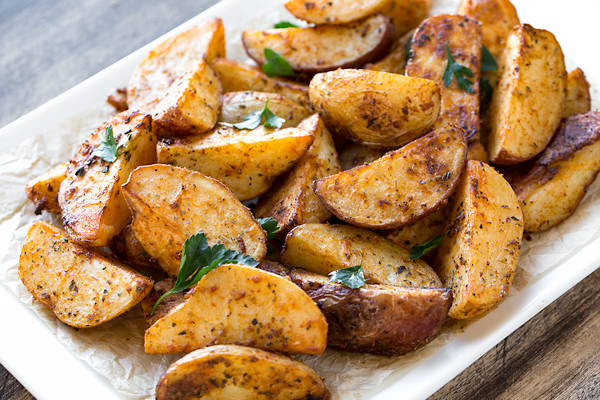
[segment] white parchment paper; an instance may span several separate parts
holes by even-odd
[[[19,280],[17,271],[19,254],[26,232],[33,221],[40,219],[59,225],[60,219],[48,213],[36,217],[34,208],[25,195],[25,186],[28,180],[69,159],[87,135],[115,112],[106,104],[98,104],[97,108],[64,123],[57,128],[26,140],[17,147],[0,155],[0,272],[0,282],[8,286],[17,297],[30,306],[72,353],[89,364],[100,374],[106,377],[125,399],[138,400],[153,398],[155,386],[161,375],[180,355],[159,356],[146,354],[143,349],[143,333],[146,326],[140,310],[136,308],[118,318],[98,327],[86,330],[77,330],[60,323],[49,310],[35,301]],[[352,399],[360,397],[360,392],[377,385],[393,371],[430,355],[456,337],[469,322],[448,321],[434,340],[416,351],[401,357],[385,357],[345,352],[329,349],[320,357],[301,357],[324,378],[334,398]],[[600,182],[595,182],[573,216],[555,228],[539,234],[532,234],[530,240],[523,241],[516,279],[509,296],[521,289],[534,277],[564,260],[572,252],[584,246],[600,229]],[[242,28],[227,31],[228,57],[248,61],[239,40],[242,29],[265,28],[281,20],[295,20],[280,6],[269,15],[259,16]],[[442,12],[454,13],[459,0],[435,0],[432,14]],[[596,80],[588,76],[592,85],[593,109],[599,109]]]

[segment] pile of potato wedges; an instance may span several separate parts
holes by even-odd
[[[140,304],[147,320],[145,351],[152,354],[189,353],[166,370],[157,387],[157,399],[306,399],[329,399],[329,392],[315,372],[289,355],[322,354],[329,345],[343,350],[393,356],[405,354],[433,339],[447,318],[464,319],[480,316],[505,297],[513,281],[523,234],[552,228],[571,215],[600,170],[600,113],[591,110],[590,88],[581,69],[567,73],[561,47],[550,32],[521,23],[510,0],[462,0],[455,14],[429,15],[432,0],[289,0],[285,5],[291,14],[309,25],[244,31],[241,40],[255,67],[226,58],[224,28],[219,18],[199,25],[160,44],[137,67],[126,88],[115,91],[108,99],[118,112],[91,134],[70,160],[29,181],[26,189],[36,211],[61,214],[62,228],[39,221],[31,226],[21,252],[19,275],[25,287],[61,321],[76,328],[93,328]],[[196,262],[196,274],[210,255],[188,253],[189,239],[202,233],[207,248],[250,257],[252,266],[226,261],[183,288],[183,265]],[[262,223],[269,219],[277,221],[277,230],[271,233]]]

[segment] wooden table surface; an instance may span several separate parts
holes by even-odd
[[[218,0],[59,0],[55,1],[31,0],[2,0],[0,6],[0,128],[18,118],[204,10]],[[436,393],[429,399],[600,399],[600,269],[584,280],[495,347]],[[33,398],[5,368],[0,365],[0,400],[24,400]],[[578,15],[582,20],[582,29],[593,33],[590,16]],[[587,0],[571,0],[572,9],[580,8]],[[585,40],[592,43],[595,36],[584,35]],[[593,61],[594,54],[582,53],[581,59],[587,56]],[[11,344],[0,343],[0,348]]]

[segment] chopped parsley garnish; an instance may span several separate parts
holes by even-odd
[[[268,77],[280,76],[285,77],[294,77],[298,76],[291,66],[289,64],[281,55],[274,51],[268,48],[264,48],[264,54],[267,61],[262,67],[263,71],[265,72]]]
[[[480,85],[481,103],[484,104],[488,103],[491,99],[493,94],[493,88],[490,83],[488,77],[486,76],[487,77],[482,77],[480,80]]]
[[[445,42],[445,46],[447,58],[447,65],[443,75],[443,82],[446,87],[450,86],[455,76],[459,89],[471,94],[473,93],[473,82],[466,77],[474,77],[472,70],[456,62],[449,49],[449,42]]]
[[[287,28],[298,28],[299,26],[287,21],[282,21],[274,25],[274,28],[280,29]]]
[[[498,66],[494,58],[489,51],[486,46],[482,46],[481,53],[481,71],[492,71],[497,70]]]
[[[362,259],[359,265],[337,270],[329,273],[329,282],[338,282],[343,284],[347,286],[352,289],[356,289],[361,287],[365,285],[366,281],[362,265],[363,263]]]
[[[414,32],[408,36],[407,41],[405,45],[406,57],[406,61],[408,64],[409,59],[412,58],[413,54],[412,53],[412,40]]]
[[[280,228],[278,225],[278,221],[270,217],[264,218],[258,218],[257,220],[261,226],[267,233],[267,241],[275,237]],[[275,250],[272,245],[267,243],[267,256],[274,254]]]
[[[234,124],[224,123],[226,122],[221,122],[222,125],[230,126],[234,127],[238,129],[254,129],[258,127],[262,121],[263,117],[265,118],[264,126],[267,127],[281,128],[281,127],[286,120],[277,116],[268,108],[269,99],[268,98],[262,110],[258,110],[251,113],[243,117],[243,122]]]
[[[126,134],[120,139],[119,144],[115,142],[113,131],[113,126],[109,125],[105,130],[105,134],[100,138],[100,142],[96,149],[95,148],[91,155],[101,158],[101,159],[110,163],[114,162],[117,158],[118,153],[118,149],[126,144],[129,140],[131,136],[131,133]]]
[[[432,239],[421,244],[415,245],[411,248],[410,255],[409,253],[410,261],[421,257],[437,246],[442,243],[442,242],[449,232],[448,230],[447,232],[439,236]]]

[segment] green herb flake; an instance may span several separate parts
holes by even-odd
[[[260,218],[257,220],[263,229],[267,234],[267,241],[275,237],[277,233],[280,229],[276,220],[270,217]],[[275,249],[272,245],[267,243],[267,256],[271,255],[275,253]]]
[[[111,163],[116,161],[118,153],[118,149],[126,144],[130,139],[131,133],[123,135],[118,144],[115,142],[113,130],[113,126],[109,125],[105,130],[104,135],[100,138],[100,142],[96,148],[92,153],[92,156],[96,156],[107,162]]]
[[[450,86],[455,76],[459,89],[471,94],[473,93],[473,82],[466,77],[474,77],[473,72],[468,68],[456,62],[450,51],[448,40],[445,44],[447,59],[447,65],[443,75],[443,82],[446,87]]]
[[[498,69],[498,66],[494,58],[487,48],[486,46],[482,46],[481,53],[481,71],[494,71]]]
[[[356,289],[361,287],[365,285],[366,281],[364,274],[362,257],[359,265],[337,270],[329,273],[329,283],[338,282],[343,284],[347,286],[352,289]]]
[[[481,77],[480,82],[481,104],[486,104],[490,102],[493,94],[493,88],[490,83],[488,77]]]
[[[263,71],[265,72],[268,77],[280,76],[287,77],[294,77],[298,76],[291,66],[289,64],[281,55],[274,51],[268,48],[264,48],[264,54],[267,61],[262,67]]]
[[[264,126],[268,127],[281,128],[283,124],[286,120],[276,115],[268,108],[269,99],[268,98],[262,110],[258,110],[251,113],[243,117],[243,122],[239,123],[233,124],[222,122],[220,124],[233,127],[239,129],[245,129],[249,130],[257,128],[263,120],[263,116],[265,120]]]
[[[412,42],[413,34],[415,33],[410,33],[408,37],[407,41],[405,45],[406,57],[406,62],[408,63],[409,59],[413,57],[412,46]]]
[[[432,239],[421,244],[415,245],[411,248],[410,255],[409,253],[410,261],[421,257],[437,246],[442,243],[442,242],[449,232],[448,230],[447,232],[439,236]]]
[[[299,28],[299,26],[287,21],[282,21],[274,25],[274,28],[278,29],[291,28]]]

